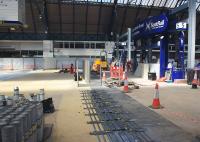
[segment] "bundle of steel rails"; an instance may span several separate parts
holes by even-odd
[[[109,94],[104,90],[94,90],[90,91],[88,90],[84,90],[86,91],[81,91],[83,104],[84,104],[84,109],[88,110],[86,116],[90,117],[90,122],[87,123],[93,126],[94,131],[89,134],[97,136],[98,142],[152,142],[151,138],[145,133],[145,129],[142,128],[137,125],[133,117],[131,117],[131,113],[124,111],[124,109],[115,101],[114,100],[110,94]]]

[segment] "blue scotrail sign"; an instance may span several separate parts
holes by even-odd
[[[167,19],[166,15],[162,14],[162,15],[151,17],[147,19],[142,22],[139,23],[136,27],[132,29],[132,34],[134,38],[138,38],[145,37],[152,35],[161,33],[166,31],[166,30],[168,26],[168,17]]]

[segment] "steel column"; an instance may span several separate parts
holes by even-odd
[[[128,28],[128,37],[127,41],[128,51],[128,61],[132,60],[131,59],[131,28]]]
[[[114,0],[114,3],[113,3],[111,16],[108,29],[108,35],[110,35],[112,31],[114,34],[115,30],[113,29],[115,24],[116,23],[119,21],[116,21],[117,15],[117,6],[118,0]]]
[[[88,33],[88,7],[89,3],[88,5],[88,0],[87,1],[86,11],[85,20],[85,33],[86,37]],[[87,40],[87,39],[86,38],[86,40]]]
[[[101,22],[102,8],[102,2],[103,4],[102,0],[101,1],[101,3],[99,7],[98,15],[98,19],[97,32],[97,39],[98,39],[100,27]]]
[[[160,43],[160,78],[165,76],[165,72],[168,62],[168,41],[167,36],[163,36],[162,38],[161,36]]]
[[[32,0],[30,0],[30,5],[31,13],[33,24],[34,29],[34,33],[37,33],[36,25],[34,12],[33,11],[33,5]]]
[[[188,36],[188,57],[187,68],[194,68],[195,64],[195,48],[196,32],[196,0],[189,0],[189,21]]]
[[[180,68],[184,70],[185,66],[184,68],[184,44],[185,46],[184,39],[184,32],[180,32],[179,35],[179,48],[178,59],[179,59],[178,63]]]
[[[44,2],[43,6],[44,4],[44,12],[45,24],[46,28],[45,26],[45,32],[49,33],[49,19],[48,14],[47,1],[46,0],[42,1]]]
[[[73,40],[75,37],[75,0],[73,0],[73,10],[72,14],[73,20],[73,26],[72,30],[73,36]]]
[[[61,4],[61,0],[58,0],[58,4],[59,14],[59,18],[60,30],[61,35],[62,33],[62,15]]]

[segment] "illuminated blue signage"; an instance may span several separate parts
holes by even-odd
[[[140,22],[134,29],[133,27],[132,34],[135,39],[136,38],[145,37],[155,34],[161,33],[165,31],[167,29],[168,25],[168,18],[164,15],[159,15],[161,16],[157,16],[151,17],[147,19],[142,22]]]

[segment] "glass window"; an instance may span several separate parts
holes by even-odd
[[[83,50],[84,46],[84,43],[75,43],[75,48],[82,48]]]
[[[70,43],[70,48],[74,48],[74,43]]]
[[[96,43],[96,48],[99,49],[105,49],[105,44],[103,43]]]
[[[85,43],[85,48],[89,49],[90,48],[90,44],[89,43]]]
[[[64,43],[64,48],[69,48],[69,43]]]
[[[91,48],[94,49],[95,49],[95,43],[91,43]]]

